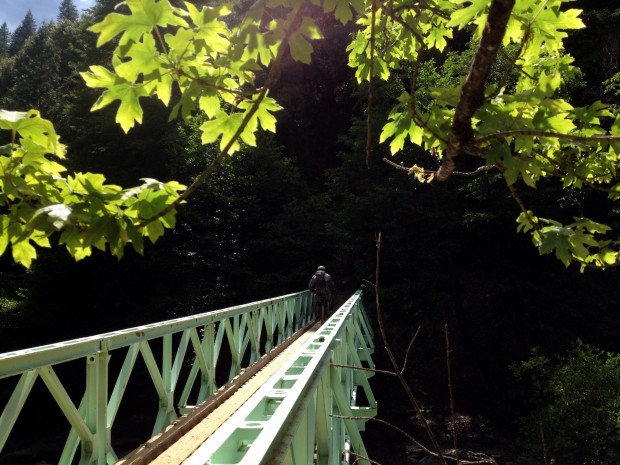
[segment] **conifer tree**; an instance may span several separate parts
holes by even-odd
[[[19,26],[15,30],[12,35],[9,50],[9,55],[13,56],[16,55],[23,46],[27,39],[36,32],[36,23],[34,17],[29,9],[26,15]]]
[[[5,21],[0,28],[0,58],[7,56],[9,52],[9,50],[11,35],[8,26]]]
[[[78,11],[73,1],[74,0],[63,0],[59,8],[59,12],[57,18],[58,22],[67,21],[76,21],[79,17]]]

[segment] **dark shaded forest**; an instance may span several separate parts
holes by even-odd
[[[316,43],[311,65],[287,61],[273,95],[285,109],[278,113],[277,135],[261,134],[257,148],[245,147],[223,165],[178,213],[177,227],[140,255],[128,249],[121,261],[97,250],[91,257],[76,263],[61,246],[38,250],[39,257],[29,270],[12,263],[10,256],[0,257],[0,352],[105,332],[303,290],[317,265],[325,265],[342,297],[365,285],[369,314],[374,315],[374,290],[367,282],[381,281],[380,299],[390,344],[401,359],[419,327],[406,374],[442,444],[451,448],[451,417],[446,368],[445,328],[450,332],[452,383],[461,447],[493,455],[499,464],[546,465],[539,431],[544,428],[546,453],[561,465],[612,465],[620,462],[620,274],[617,270],[597,271],[567,267],[550,255],[540,256],[529,237],[517,233],[515,219],[519,212],[500,175],[494,174],[423,185],[383,162],[390,148],[378,143],[380,126],[404,86],[406,70],[374,89],[374,142],[369,168],[366,164],[367,88],[356,85],[345,51],[353,29],[325,16],[321,24],[326,38]],[[217,148],[200,144],[199,117],[188,123],[168,122],[168,110],[157,102],[147,102],[144,123],[125,135],[114,121],[114,108],[90,113],[98,91],[85,87],[78,73],[95,64],[107,65],[112,49],[95,47],[96,37],[85,29],[111,11],[116,0],[98,0],[96,6],[80,16],[68,0],[54,23],[37,25],[29,14],[14,32],[0,26],[0,109],[23,111],[34,108],[53,123],[67,148],[70,170],[103,172],[109,181],[127,187],[146,177],[189,183],[216,154]],[[620,106],[620,11],[607,2],[578,1],[588,28],[572,33],[565,43],[582,72],[560,91],[575,105],[599,100]],[[605,197],[594,191],[561,192],[554,186],[541,185],[535,195],[522,193],[541,212],[553,207],[569,218],[587,207],[598,212],[618,230],[620,211],[610,209]],[[372,459],[384,465],[398,463],[433,464],[415,446],[382,425],[370,424],[365,437]],[[471,60],[472,50],[466,32],[452,40],[446,53],[432,57],[423,67],[420,80],[429,84],[454,82]],[[377,393],[380,417],[426,441],[397,383],[386,379]],[[426,155],[412,145],[392,160],[407,165],[412,158]],[[376,277],[376,233],[382,232],[381,275]],[[377,367],[387,366],[382,341],[377,340]]]

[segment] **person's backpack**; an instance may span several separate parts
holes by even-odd
[[[329,290],[327,282],[325,275],[325,273],[318,273],[316,274],[315,275],[315,292],[318,294],[329,294]]]

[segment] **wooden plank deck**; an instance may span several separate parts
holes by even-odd
[[[161,434],[157,435],[117,462],[118,465],[141,465],[146,464],[167,465],[182,464],[210,436],[274,374],[283,366],[291,355],[298,351],[320,326],[317,322],[300,331],[249,367],[191,412],[183,416]]]

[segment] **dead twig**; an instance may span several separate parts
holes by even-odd
[[[370,459],[369,458],[356,453],[351,451],[348,451],[349,454],[357,458],[355,460],[353,463],[353,465],[358,464],[361,460],[365,460],[373,464],[380,465],[382,465],[380,463]]]
[[[414,334],[406,351],[405,357],[401,371],[400,370],[401,375],[403,374],[406,368],[407,363],[409,354],[418,335],[421,329],[421,326],[418,326],[418,327],[415,334]]]
[[[377,252],[376,251],[375,291],[376,309],[380,331],[386,352],[388,356],[401,385],[405,391],[408,398],[415,411],[418,418],[422,424],[437,454],[443,465],[447,465],[445,458],[433,432],[407,382],[403,375],[400,371],[386,334],[384,320],[381,309],[380,298],[380,265],[382,236],[380,231],[375,236]]]
[[[483,165],[471,172],[453,171],[451,175],[461,177],[474,177],[488,172],[499,168],[494,165]],[[398,164],[386,158],[382,158],[384,162],[397,169],[410,173],[413,171],[413,167],[407,167],[402,164]],[[430,176],[436,172],[432,170],[424,170],[423,173],[426,176]]]
[[[548,465],[548,460],[546,443],[542,423],[540,423],[539,426],[543,451],[544,465]]]
[[[361,419],[378,423],[392,429],[413,443],[418,448],[429,455],[436,457],[440,457],[437,453],[429,449],[418,441],[408,433],[402,429],[386,421],[376,417],[368,418],[349,416],[336,415],[332,414],[331,417],[333,418],[355,420],[361,420]],[[469,460],[460,460],[459,465],[479,465],[484,464],[497,465],[497,462],[492,458],[480,453],[474,453],[473,456],[480,457],[480,460],[471,461]],[[456,458],[448,455],[445,458],[455,462]]]
[[[448,327],[447,323],[445,326],[446,355],[447,373],[449,393],[451,411],[452,433],[455,452],[455,456],[457,465],[459,465],[458,445],[457,434],[456,418],[455,405],[454,401],[452,379],[451,370],[450,351],[451,353]]]
[[[390,376],[397,377],[398,375],[392,371],[375,369],[376,368],[369,368],[350,365],[338,364],[331,363],[328,365],[336,367],[351,369],[363,371],[367,371]]]

